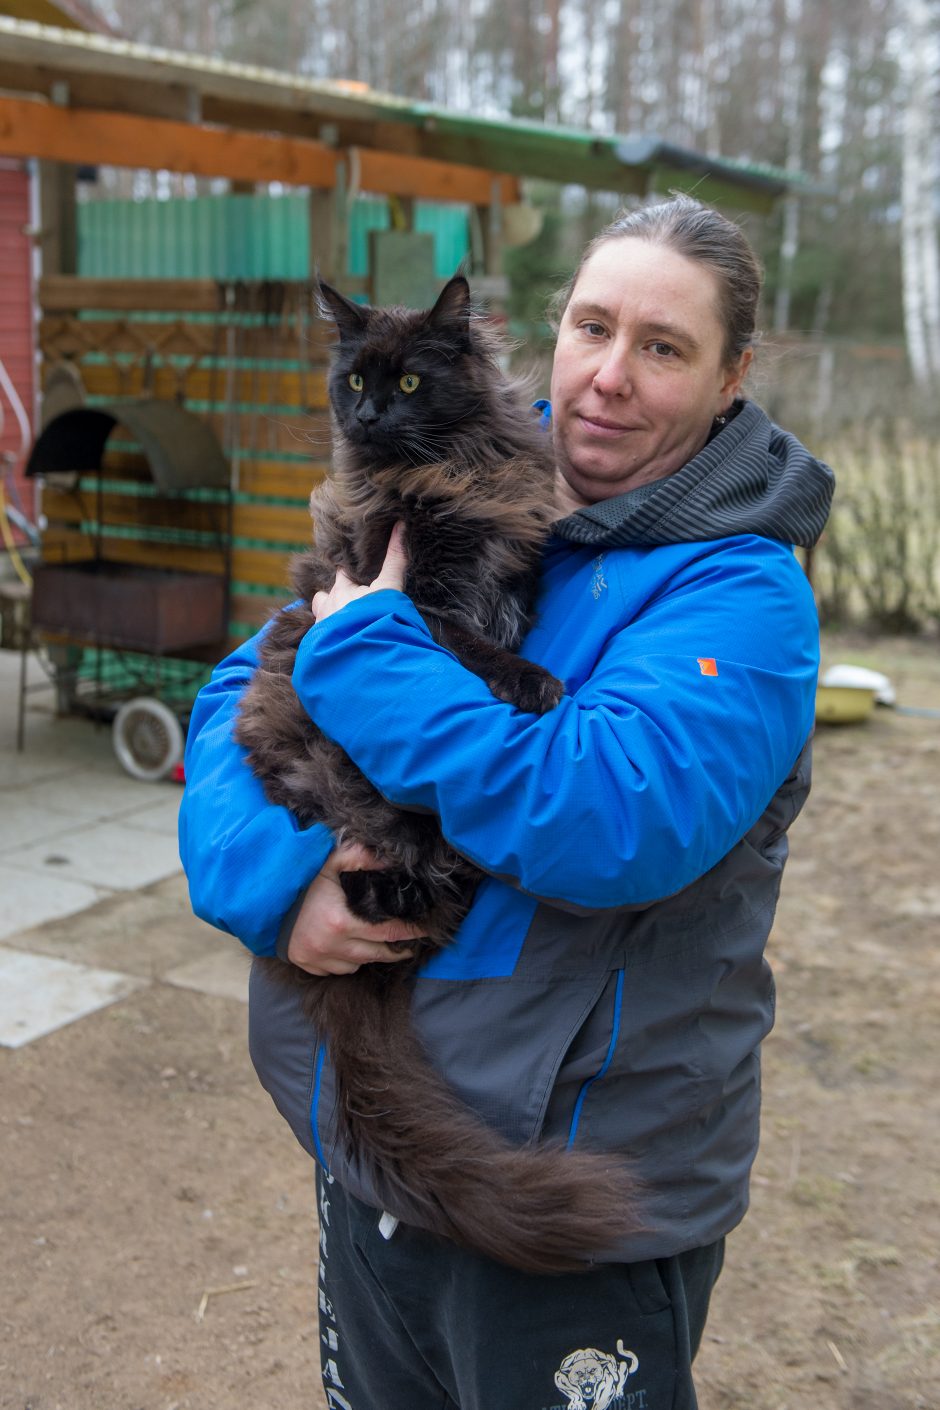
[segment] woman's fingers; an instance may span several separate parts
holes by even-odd
[[[337,570],[336,578],[329,592],[319,591],[312,597],[311,610],[316,621],[324,620],[350,603],[372,592],[388,589],[403,591],[408,564],[408,557],[404,542],[404,525],[399,521],[393,528],[383,564],[378,576],[367,586],[360,586],[342,569]]]
[[[288,959],[300,968],[319,976],[354,973],[363,963],[392,963],[412,957],[409,943],[422,934],[419,928],[399,920],[390,920],[374,925],[364,921],[349,910],[340,879],[340,872],[377,868],[378,860],[368,849],[356,843],[347,843],[335,849],[307,891],[291,932],[288,948]]]
[[[338,569],[335,580],[329,592],[321,590],[314,594],[311,604],[311,611],[318,622],[328,617],[350,602],[368,594],[373,589],[356,584],[343,569]]]
[[[400,521],[394,525],[382,567],[378,576],[371,584],[371,590],[392,589],[403,591],[409,561],[404,541],[404,524]]]

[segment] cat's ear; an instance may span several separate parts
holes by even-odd
[[[358,305],[324,282],[319,280],[317,287],[318,304],[321,314],[327,319],[335,323],[341,340],[358,337],[362,335],[368,323],[369,307]]]
[[[468,331],[471,311],[469,283],[464,276],[459,274],[452,277],[443,288],[436,302],[428,315],[428,322],[433,326],[449,325]]]

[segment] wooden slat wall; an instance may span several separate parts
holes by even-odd
[[[159,280],[114,281],[57,276],[41,281],[39,337],[44,377],[57,362],[69,362],[80,372],[89,405],[145,395],[179,399],[211,424],[233,467],[231,641],[258,627],[289,594],[287,573],[290,556],[310,542],[309,494],[328,466],[330,437],[326,385],[328,336],[312,313],[309,289],[301,285],[238,286],[230,290],[209,281]],[[151,489],[146,459],[118,426],[107,449],[101,492],[94,477],[83,477],[76,491],[45,488],[43,554],[49,561],[77,561],[95,556],[97,536],[105,556],[118,562],[220,573],[226,565],[220,539],[227,521],[226,506],[213,496],[160,497]]]

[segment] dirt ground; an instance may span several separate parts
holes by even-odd
[[[732,1238],[698,1365],[702,1410],[933,1410],[940,1405],[940,1133],[937,1054],[940,1006],[935,958],[940,914],[940,720],[880,710],[871,724],[818,731],[814,796],[791,834],[792,856],[771,947],[779,988],[778,1025],[765,1047],[764,1135],[750,1215]],[[311,1169],[254,1079],[245,1048],[246,1011],[241,1003],[157,984],[23,1048],[0,1051],[3,1239],[0,1245],[0,1405],[5,1410],[320,1410],[314,1308],[316,1231]],[[935,645],[829,638],[825,660],[851,660],[887,671],[905,705],[940,708],[940,652]],[[186,925],[181,886],[172,880],[139,896],[150,925],[160,913],[178,937]],[[46,931],[57,954],[64,935],[108,929],[110,900]],[[133,904],[124,901],[120,926],[133,944]]]

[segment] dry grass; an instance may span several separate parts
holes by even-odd
[[[928,436],[898,423],[875,423],[812,446],[836,470],[837,490],[832,515],[814,558],[813,574],[822,620],[831,624],[862,626],[873,631],[912,633],[935,630],[940,624],[940,447]]]

